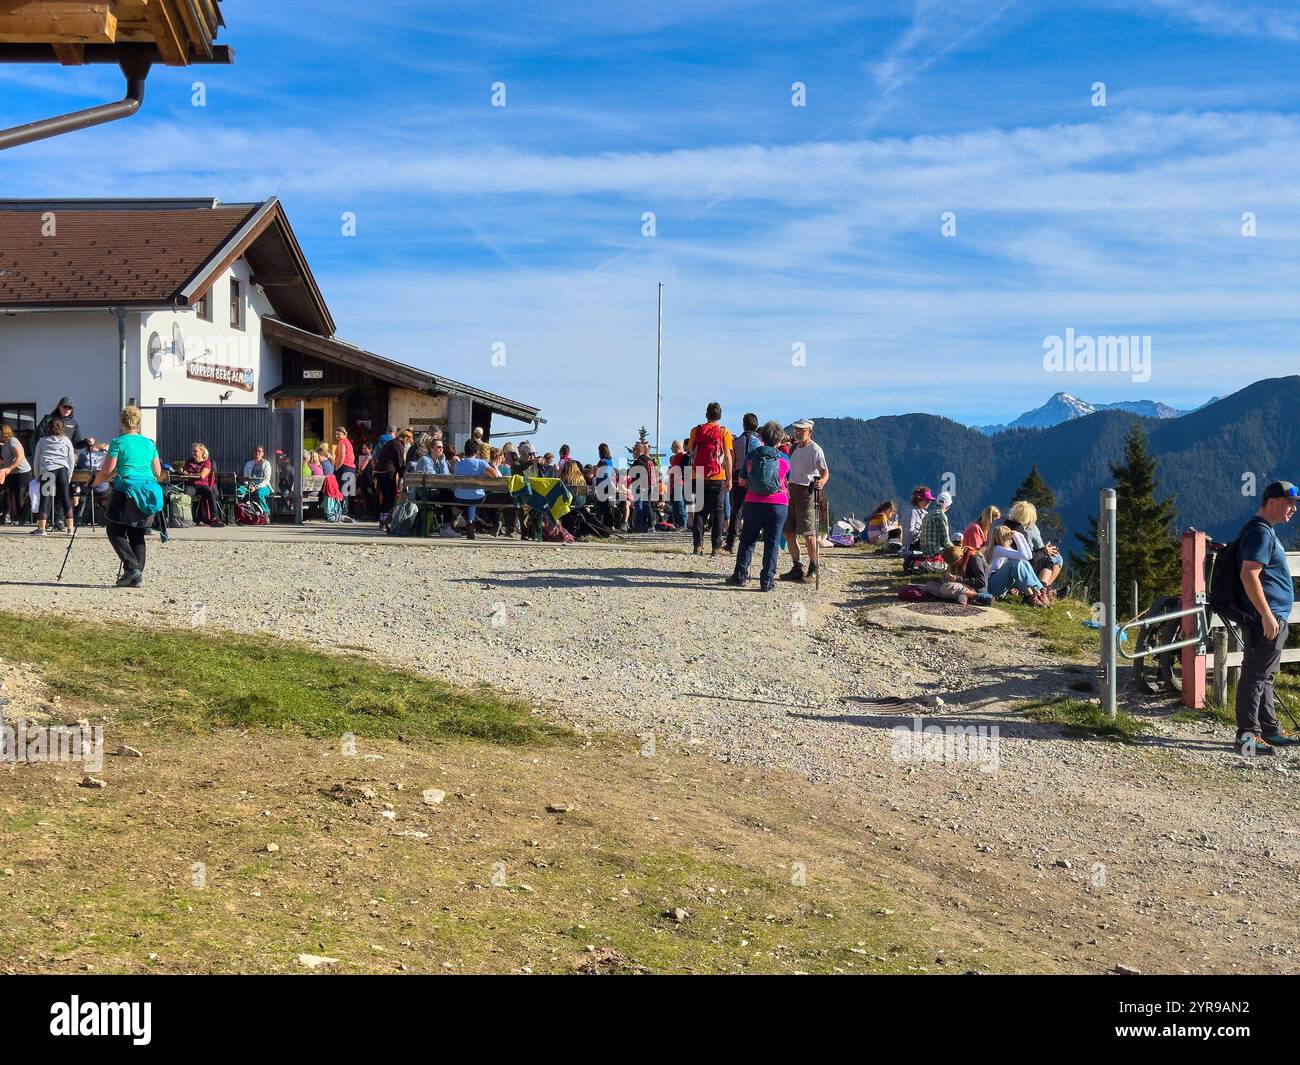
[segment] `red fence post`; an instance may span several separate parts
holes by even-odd
[[[1181,543],[1182,559],[1181,609],[1190,609],[1204,602],[1205,582],[1206,533],[1189,530],[1183,534]],[[1204,708],[1206,697],[1206,682],[1205,655],[1198,652],[1197,646],[1188,646],[1181,649],[1182,685],[1181,703],[1186,707],[1200,709]],[[1197,618],[1189,615],[1182,618],[1181,638],[1188,639],[1196,635],[1198,628]]]

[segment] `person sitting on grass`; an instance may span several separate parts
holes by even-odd
[[[929,487],[924,485],[919,485],[914,488],[909,501],[900,511],[899,516],[901,531],[901,542],[900,551],[905,554],[918,548],[921,528],[927,507],[934,498]]]
[[[1035,506],[1027,501],[1018,501],[1013,504],[1004,523],[1018,535],[1017,546],[1026,548],[1030,551],[1033,568],[1045,587],[1050,587],[1059,575],[1062,568],[1062,557],[1055,543],[1045,544],[1037,525],[1037,514]]]
[[[969,600],[987,591],[987,565],[982,553],[972,548],[949,544],[941,553],[947,568],[944,580],[929,582],[921,586],[922,590],[933,597],[952,601],[965,606]]]
[[[1012,591],[1021,594],[1026,604],[1033,606],[1049,606],[1049,601],[1045,595],[1042,583],[1033,570],[1030,552],[1016,545],[1013,530],[1004,525],[994,527],[984,552],[988,567],[988,591],[995,598],[1002,598]]]
[[[887,500],[878,505],[867,520],[866,537],[868,543],[876,545],[888,542],[891,537],[900,532],[897,520],[897,509],[892,501]]]
[[[952,503],[952,495],[944,490],[930,504],[923,517],[920,533],[920,549],[924,558],[932,559],[941,555],[944,549],[952,544],[952,540],[947,513]]]
[[[967,526],[963,533],[962,540],[962,546],[973,548],[977,551],[982,550],[988,541],[989,531],[995,521],[1001,517],[1000,509],[992,504],[982,510],[978,518]]]

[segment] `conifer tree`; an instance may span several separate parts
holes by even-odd
[[[1060,542],[1064,534],[1064,528],[1059,515],[1055,512],[1056,500],[1055,493],[1044,481],[1035,463],[1022,483],[1013,496],[1012,502],[1023,500],[1033,504],[1037,512],[1037,524],[1045,541]]]
[[[1156,596],[1177,594],[1181,581],[1181,550],[1176,531],[1175,497],[1156,500],[1156,460],[1149,454],[1146,433],[1136,424],[1127,436],[1123,463],[1110,465],[1117,497],[1116,573],[1118,602],[1127,602],[1133,580],[1137,580],[1141,604],[1146,607]],[[1097,538],[1098,519],[1090,515],[1088,533],[1075,534],[1085,550],[1083,556],[1071,555],[1076,570],[1086,575],[1091,593],[1099,593],[1100,561]]]

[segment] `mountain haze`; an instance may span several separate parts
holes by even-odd
[[[827,491],[836,517],[852,512],[863,516],[882,500],[904,501],[915,484],[926,483],[937,493],[949,471],[956,486],[952,525],[961,528],[987,503],[1005,508],[1033,463],[1056,494],[1060,515],[1070,533],[1086,528],[1086,516],[1097,513],[1100,490],[1110,485],[1109,463],[1122,459],[1125,438],[1132,425],[1141,421],[1149,434],[1151,450],[1159,462],[1159,495],[1177,494],[1180,527],[1194,526],[1220,538],[1232,535],[1258,504],[1258,494],[1271,479],[1300,480],[1300,432],[1294,414],[1300,407],[1300,375],[1261,381],[1178,418],[1143,418],[1126,410],[1108,409],[1077,417],[1047,428],[1006,430],[994,436],[936,415],[912,414],[868,419],[817,419],[815,437],[825,451],[833,475]],[[1254,475],[1255,496],[1242,495],[1246,474]]]

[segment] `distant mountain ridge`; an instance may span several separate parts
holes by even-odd
[[[988,436],[1010,430],[1029,428],[1049,428],[1067,421],[1088,416],[1102,410],[1121,410],[1144,417],[1164,419],[1176,418],[1190,412],[1181,410],[1160,402],[1148,400],[1127,401],[1105,404],[1093,404],[1064,392],[1058,392],[1040,407],[1023,413],[1010,423],[975,427]]]
[[[826,491],[836,517],[850,513],[866,515],[882,500],[903,501],[916,484],[926,484],[936,491],[950,480],[956,492],[950,524],[963,528],[987,503],[1005,508],[1034,463],[1057,496],[1059,514],[1070,533],[1085,529],[1087,516],[1097,513],[1100,489],[1112,486],[1108,464],[1122,460],[1125,437],[1140,415],[1114,407],[1070,419],[1049,427],[988,435],[950,419],[923,413],[869,419],[817,418],[815,436],[826,453],[832,475]],[[1176,495],[1181,527],[1194,526],[1220,538],[1231,537],[1258,505],[1258,494],[1272,478],[1300,482],[1300,375],[1263,380],[1179,417],[1144,422],[1158,466],[1158,496]],[[1300,533],[1300,521],[1295,530],[1279,531],[1286,543]],[[1078,546],[1071,534],[1068,546]]]

